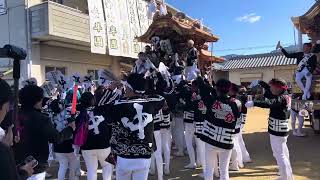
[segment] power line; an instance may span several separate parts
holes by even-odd
[[[214,52],[218,52],[229,51],[236,51],[245,50],[260,49],[271,48],[276,46],[274,45],[263,45],[265,46],[260,46],[246,47],[242,48],[228,49],[222,49],[214,50]],[[286,44],[281,44],[285,46],[292,45],[291,43],[284,43]]]

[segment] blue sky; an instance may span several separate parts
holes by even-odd
[[[201,19],[202,17],[205,25],[211,28],[214,34],[220,37],[220,40],[215,44],[213,49],[215,54],[221,56],[229,54],[251,54],[269,52],[275,49],[275,47],[268,47],[256,49],[234,50],[227,50],[230,49],[234,49],[275,45],[279,39],[284,44],[294,44],[294,29],[290,18],[294,16],[299,16],[303,14],[314,4],[315,0],[167,0],[165,1],[194,18]]]

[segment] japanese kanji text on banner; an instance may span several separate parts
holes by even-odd
[[[91,45],[91,52],[93,53],[102,54],[106,54],[106,33],[104,17],[102,1],[100,0],[88,0],[88,5],[90,20],[90,25]]]

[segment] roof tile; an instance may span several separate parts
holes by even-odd
[[[296,59],[288,58],[287,58],[281,53],[268,53],[264,54],[257,54],[253,55],[237,56],[232,58],[228,61],[225,64],[222,68],[222,70],[242,69],[247,68],[267,67],[279,66],[290,65],[295,65],[296,63]]]

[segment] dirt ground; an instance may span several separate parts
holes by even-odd
[[[256,108],[253,109],[248,112],[248,118],[243,137],[253,162],[244,166],[246,167],[237,172],[230,172],[230,176],[232,180],[273,180],[278,178],[277,173],[277,168],[275,159],[273,158],[269,139],[269,135],[267,132],[267,123],[268,111]],[[308,135],[308,137],[302,138],[295,137],[290,134],[288,141],[288,145],[290,153],[290,158],[296,180],[320,180],[320,136],[314,134],[312,129],[309,126],[310,122],[305,122],[305,131]],[[171,162],[171,176],[166,176],[165,179],[172,180],[177,180],[202,179],[197,176],[201,172],[201,169],[193,170],[187,170],[182,167],[188,163],[188,156],[179,158],[175,157]],[[156,180],[155,176],[150,176],[149,180]],[[54,167],[54,172],[57,167]],[[87,179],[84,176],[83,179]],[[102,179],[100,176],[98,179]]]

